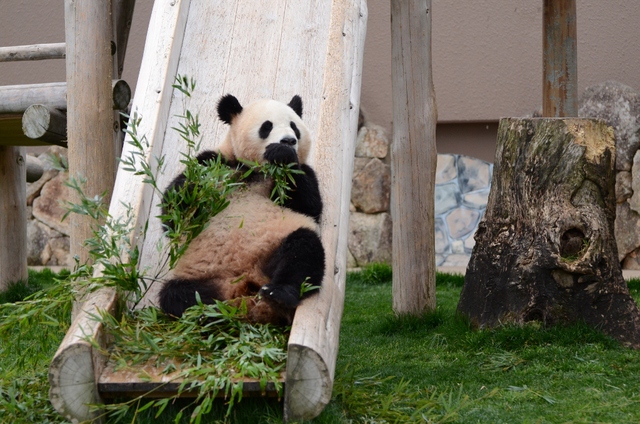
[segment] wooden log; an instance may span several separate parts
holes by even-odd
[[[171,126],[175,110],[184,111],[183,97],[173,95],[171,86],[177,73],[195,78],[198,83],[198,94],[191,97],[187,106],[205,116],[212,106],[211,92],[231,92],[246,100],[269,95],[275,98],[290,98],[292,92],[301,94],[305,102],[305,118],[318,139],[312,155],[327,204],[327,211],[323,216],[323,240],[327,254],[327,275],[320,294],[306,300],[298,309],[289,342],[287,380],[285,384],[286,412],[288,417],[311,416],[320,412],[330,397],[335,369],[346,272],[346,244],[353,155],[359,101],[363,43],[365,34],[366,4],[365,0],[340,0],[315,4],[279,0],[277,4],[240,1],[228,9],[240,14],[221,14],[215,3],[164,0],[155,2],[132,111],[143,117],[137,132],[151,142],[145,157],[153,164],[152,158],[165,156],[169,167],[165,177],[175,173],[179,166],[179,153],[184,148],[167,128]],[[142,184],[142,177],[119,171],[109,214],[116,218],[125,216],[125,205],[133,205],[137,228],[142,228],[150,216],[155,216],[157,201],[152,189]],[[141,240],[141,267],[156,267],[160,262],[156,245],[163,235],[158,220],[150,220],[145,240]],[[249,80],[237,77],[242,69],[253,69],[257,57],[264,54],[263,44],[276,46],[290,52],[304,51],[305,55],[283,56]],[[203,120],[203,131],[211,135],[205,142],[214,143],[223,127],[214,119]],[[228,67],[213,74],[201,65],[210,54]],[[254,25],[264,25],[259,49],[244,28]],[[279,23],[263,19],[265,13],[260,8],[282,11]],[[202,45],[188,41],[204,37],[212,40],[199,55],[193,55],[193,49]],[[247,47],[241,56],[228,49],[231,42]],[[229,33],[221,22],[242,23]],[[296,16],[308,16],[309,20],[291,19]],[[267,34],[278,42],[265,42]],[[53,380],[50,385],[60,387],[60,381]],[[131,146],[125,143],[125,157]],[[103,370],[103,378],[108,379],[108,371]],[[291,22],[281,20],[287,14]],[[188,16],[195,18],[187,24]],[[300,78],[306,71],[308,78]]]
[[[51,83],[5,86],[0,86],[0,114],[13,114],[22,113],[30,106],[34,104],[42,104],[56,109],[67,110],[67,83],[63,82],[57,83]],[[110,99],[111,97],[110,109],[117,110],[122,110],[126,109],[131,99],[131,90],[128,84],[123,80],[114,80],[111,82]]]
[[[0,146],[0,277],[0,291],[6,290],[9,283],[20,281],[28,281],[27,256],[26,169],[26,151],[25,147]]]
[[[621,271],[614,234],[615,207],[615,146],[613,132],[604,122],[586,119],[535,119],[507,118],[500,121],[493,181],[486,211],[475,237],[476,241],[467,270],[458,309],[475,327],[493,327],[505,322],[522,323],[535,320],[547,324],[584,322],[619,340],[627,346],[640,349],[640,312],[629,292]]]
[[[87,343],[85,335],[104,344],[105,338],[104,329],[91,317],[97,309],[113,311],[116,303],[115,293],[110,289],[104,289],[95,293],[82,305],[78,305],[78,313],[53,359],[49,369],[50,401],[58,412],[71,422],[81,422],[95,417],[87,405],[100,402],[101,398],[98,388],[98,382],[107,362]],[[190,0],[176,0],[170,5],[167,1],[155,4],[151,18],[145,49],[153,53],[158,61],[142,63],[136,94],[136,104],[144,105],[138,112],[146,118],[140,123],[139,130],[153,142],[146,153],[145,161],[153,163],[152,157],[160,157],[162,149],[162,136],[165,132],[169,118],[169,108],[175,74],[190,4]],[[131,205],[133,215],[136,219],[134,227],[139,231],[149,219],[152,191],[143,182],[143,177],[119,171],[114,189],[114,201],[110,203],[109,214],[116,219],[127,217],[127,205]],[[132,236],[132,240],[138,240],[140,235],[136,230]],[[154,102],[143,102],[148,98],[154,98]],[[124,149],[130,149],[128,142]]]
[[[52,43],[50,44],[39,44],[19,46],[4,47],[0,47],[0,62],[26,61],[35,60],[58,59],[64,59],[66,55],[66,47],[65,43]]]
[[[393,219],[392,252],[393,282],[393,309],[398,314],[419,314],[434,310],[436,306],[435,275],[434,197],[437,156],[435,139],[437,116],[431,68],[431,1],[427,0],[391,1],[393,113],[394,117],[393,140],[391,151],[392,180],[391,195],[391,212]]]
[[[67,90],[66,83],[45,83],[43,84],[15,85],[11,86],[0,86],[0,114],[4,114],[23,113],[31,104],[43,104],[58,109],[67,109]]]
[[[94,317],[101,311],[115,313],[117,302],[115,290],[111,289],[104,289],[92,294],[91,298],[85,303],[67,332],[51,363],[48,376],[50,385],[49,398],[51,403],[58,412],[67,419],[73,422],[79,422],[94,419],[99,412],[91,410],[91,406],[102,402],[96,387],[100,374],[106,363],[106,358],[90,345],[89,339],[96,341],[102,348],[106,348],[107,342],[103,327]]]
[[[25,135],[32,139],[37,139],[51,143],[58,143],[67,139],[67,117],[65,112],[43,105],[30,105],[25,111],[22,117],[22,128]]]
[[[319,294],[305,300],[297,309],[289,338],[285,390],[285,420],[292,421],[311,419],[319,415],[331,399],[339,342],[339,332],[343,308],[346,272],[347,244],[350,200],[361,85],[362,65],[367,16],[367,5],[365,0],[344,0],[333,2],[329,32],[328,55],[326,59],[322,92],[324,96],[321,105],[317,142],[314,147],[315,165],[324,193],[332,193],[324,196],[325,207],[321,237],[327,253],[326,274]]]
[[[41,140],[32,139],[25,136],[22,127],[22,113],[18,114],[0,114],[0,146],[37,146],[48,145],[52,144]],[[66,141],[62,141],[54,143],[63,147],[66,147]]]
[[[113,75],[114,78],[121,78],[123,70],[129,34],[132,22],[135,3],[135,0],[111,0],[113,27],[113,37],[115,48],[115,52],[112,63]],[[123,143],[125,134],[122,130],[123,122],[123,118],[119,112],[114,112],[113,117],[113,126],[115,134],[114,138],[115,148],[115,153],[117,157],[121,157]],[[127,106],[130,99],[130,95],[127,101]],[[125,111],[126,105],[123,109]]]
[[[113,32],[115,41],[116,49],[115,57],[113,61],[113,76],[120,79],[122,75],[128,40],[134,12],[135,0],[112,0]]]
[[[577,33],[576,0],[544,0],[543,11],[543,117],[577,117],[578,107],[577,48]]]
[[[111,2],[79,2],[72,0],[65,0],[65,38],[67,42],[66,70],[68,93],[67,99],[69,176],[86,179],[83,189],[85,195],[89,197],[104,195],[104,201],[108,203],[110,199],[116,172],[116,152],[114,138],[112,106],[113,101],[111,88],[112,76],[111,39],[112,37]],[[71,215],[70,252],[73,257],[78,256],[82,264],[88,260],[88,252],[83,246],[84,241],[92,236],[90,216]],[[69,201],[79,203],[79,197],[75,192]]]

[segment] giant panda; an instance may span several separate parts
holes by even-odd
[[[287,325],[292,322],[295,310],[301,299],[318,291],[313,290],[301,295],[301,287],[304,282],[319,287],[324,276],[325,254],[318,230],[323,206],[317,177],[313,169],[307,164],[311,143],[310,132],[302,120],[303,101],[296,94],[287,105],[272,99],[260,100],[243,107],[235,96],[229,94],[222,97],[217,104],[217,113],[221,121],[229,125],[227,135],[216,151],[205,151],[196,157],[202,165],[219,157],[225,163],[243,173],[247,168],[241,159],[252,162],[283,164],[292,164],[303,173],[292,174],[295,180],[284,206],[279,206],[269,199],[274,182],[260,174],[250,176],[245,182],[245,186],[235,191],[228,197],[229,203],[225,209],[211,219],[206,227],[190,244],[178,261],[160,290],[159,305],[164,312],[179,318],[187,308],[196,304],[196,291],[203,303],[212,303],[217,300],[245,303],[247,308],[247,319],[252,322]],[[164,192],[178,189],[188,183],[183,172],[172,180]]]

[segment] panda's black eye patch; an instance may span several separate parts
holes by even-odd
[[[273,128],[273,124],[272,122],[267,120],[261,126],[259,130],[259,134],[260,138],[265,139],[269,136]]]
[[[300,139],[300,132],[299,130],[293,121],[292,122],[291,120],[290,125],[294,132],[297,138]]]

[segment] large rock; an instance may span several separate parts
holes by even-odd
[[[392,222],[389,213],[369,214],[354,212],[350,214],[349,226],[348,247],[358,267],[373,262],[382,262],[391,263],[392,244]]]
[[[70,232],[68,220],[61,221],[66,212],[60,202],[69,201],[70,192],[70,188],[64,184],[68,179],[68,173],[61,172],[43,186],[39,197],[35,198],[33,202],[33,213],[34,217],[48,226],[66,235]]]
[[[618,171],[616,174],[615,192],[616,194],[616,203],[622,203],[626,201],[633,195],[632,182],[632,176],[631,172],[627,171]]]
[[[36,220],[31,219],[27,223],[27,264],[30,266],[37,266],[44,265],[42,258],[43,253],[48,243],[49,237],[47,229],[43,224]]]
[[[68,169],[68,149],[58,146],[52,146],[47,149],[48,150],[37,157],[41,162],[43,166],[44,171],[51,170],[64,171]]]
[[[373,124],[367,123],[358,133],[355,150],[355,156],[358,157],[377,158],[382,159],[387,156],[389,147],[389,142],[387,137],[386,137],[384,128]]]
[[[42,189],[47,182],[53,178],[58,175],[59,171],[53,169],[49,169],[44,171],[40,178],[33,182],[27,184],[26,196],[27,198],[27,206],[31,206],[34,199],[40,195]]]
[[[51,228],[37,220],[33,219],[28,221],[27,228],[27,263],[31,266],[67,266],[71,265],[70,261],[69,246],[69,237]]]
[[[357,169],[360,165],[358,162],[352,181],[352,189],[351,200],[354,206],[360,211],[367,213],[375,213],[388,211],[390,202],[390,189],[391,179],[390,166],[385,164],[377,158],[369,159],[362,169]]]
[[[617,204],[616,209],[616,218],[614,224],[614,231],[618,252],[619,259],[622,263],[626,256],[635,250],[640,246],[640,215],[632,210],[627,202]]]
[[[608,81],[603,83],[587,88],[580,97],[579,116],[601,119],[613,127],[616,141],[616,171],[630,171],[633,158],[640,144],[640,99],[637,92],[630,87],[615,81]]]

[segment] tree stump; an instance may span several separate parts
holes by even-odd
[[[484,219],[480,224],[475,237],[476,242],[468,267],[458,309],[476,327],[490,327],[507,322],[522,323],[535,320],[549,325],[582,321],[621,341],[626,346],[640,349],[640,313],[623,279],[614,236],[615,204],[615,148],[613,130],[601,121],[574,118],[542,119],[505,118],[500,121],[493,182]]]

